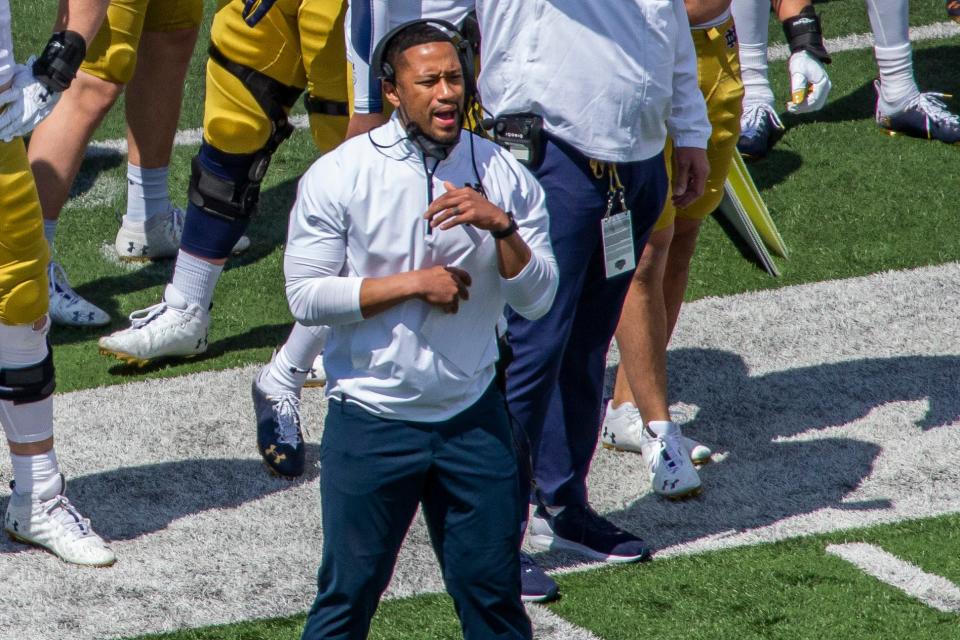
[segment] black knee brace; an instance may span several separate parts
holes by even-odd
[[[46,399],[52,394],[55,388],[55,375],[51,345],[47,342],[48,352],[46,357],[39,363],[19,368],[0,368],[0,400],[12,401],[16,404],[31,403]]]
[[[286,116],[303,89],[285,85],[260,72],[228,59],[214,44],[209,47],[209,59],[222,67],[241,81],[264,112],[271,122],[271,134],[263,148],[253,154],[250,168],[244,179],[238,181],[223,178],[208,171],[197,156],[193,159],[189,193],[190,202],[209,214],[230,220],[247,219],[256,213],[262,179],[266,174],[272,155],[295,130]]]

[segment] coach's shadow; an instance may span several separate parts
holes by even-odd
[[[225,266],[225,271],[241,268],[255,263],[274,253],[277,247],[285,242],[289,209],[295,199],[297,179],[289,179],[265,191],[261,199],[261,213],[253,218],[247,232],[251,242],[250,248],[241,255],[230,257]],[[174,260],[160,260],[146,263],[141,267],[122,274],[103,277],[75,286],[78,294],[96,304],[112,316],[110,325],[96,330],[102,335],[130,326],[127,315],[120,310],[117,299],[120,295],[160,286],[171,280]],[[55,344],[71,344],[88,340],[92,330],[58,327],[51,335],[51,341]],[[278,268],[275,283],[278,289],[283,287],[282,269]],[[251,291],[250,296],[256,295],[256,291]]]
[[[127,467],[69,479],[68,496],[85,516],[90,518],[97,532],[109,540],[128,540],[162,530],[178,519],[215,509],[230,509],[316,479],[319,472],[316,462],[319,456],[319,445],[307,443],[307,472],[295,482],[271,476],[260,461],[249,459],[195,459]],[[0,553],[20,552],[24,547],[3,537],[0,541]],[[0,504],[0,509],[6,510],[7,497]]]
[[[669,363],[671,398],[699,409],[693,420],[684,425],[684,432],[727,456],[701,469],[705,492],[697,498],[672,503],[651,493],[638,455],[635,472],[614,482],[633,484],[644,495],[624,509],[607,514],[617,525],[642,535],[655,550],[707,537],[768,526],[786,519],[827,508],[864,511],[889,510],[892,496],[883,496],[860,503],[846,498],[869,477],[882,450],[878,443],[837,434],[800,441],[781,441],[808,431],[855,423],[875,410],[891,411],[890,419],[875,430],[910,431],[919,442],[928,431],[956,423],[960,417],[960,356],[919,356],[859,360],[791,369],[751,377],[742,358],[736,354],[712,349],[671,349]],[[928,408],[919,421],[890,404],[905,402],[928,402]],[[549,553],[541,559],[548,568],[583,562],[581,557]],[[600,473],[591,490],[596,502],[602,501],[604,479]],[[599,449],[596,456],[633,456]]]

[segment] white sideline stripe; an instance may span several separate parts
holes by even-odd
[[[848,543],[827,546],[826,551],[856,566],[873,577],[942,612],[960,612],[960,589],[952,582],[943,577],[925,572],[917,566],[902,560],[878,547],[868,543]]]
[[[914,42],[949,38],[960,34],[960,26],[952,20],[938,23],[910,28],[910,40]],[[865,33],[833,38],[825,41],[826,49],[832,53],[870,48],[874,45],[872,33]],[[124,138],[95,142],[87,147],[86,157],[93,158],[117,154],[125,155],[127,151],[127,142]],[[202,139],[202,127],[178,131],[174,140],[174,146],[184,146],[199,145]],[[787,59],[790,55],[789,48],[782,44],[773,44],[768,51],[769,60],[778,61]],[[291,119],[291,123],[298,129],[308,127],[308,117],[301,114]]]
[[[949,38],[960,34],[960,25],[952,21],[945,21],[938,23],[909,28],[909,37],[912,42],[943,39]],[[828,52],[833,53],[871,48],[874,44],[872,33],[863,33],[833,38],[825,40],[825,46]],[[776,44],[770,46],[768,50],[768,59],[772,61],[786,60],[790,54],[788,46],[784,44]]]
[[[535,604],[527,604],[526,610],[534,628],[534,640],[601,640],[596,636],[587,630],[573,624],[552,612],[544,606]]]

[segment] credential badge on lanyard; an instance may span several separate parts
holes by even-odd
[[[602,221],[602,237],[606,278],[609,279],[633,270],[636,266],[635,252],[631,211],[626,207],[624,189],[615,164],[611,163],[607,166],[610,181],[606,211]]]

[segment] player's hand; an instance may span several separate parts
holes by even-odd
[[[60,93],[51,91],[34,77],[32,69],[34,58],[31,57],[25,65],[16,65],[11,86],[0,94],[0,140],[8,142],[15,138],[25,136],[50,114],[60,97]]]
[[[255,26],[275,4],[276,0],[244,0],[244,6],[242,12],[242,16],[247,25],[251,27]]]
[[[468,288],[472,282],[470,275],[464,270],[454,267],[435,266],[430,268],[417,271],[419,297],[429,304],[440,308],[448,313],[454,313],[458,311],[460,300],[469,300],[469,293]]]
[[[672,183],[672,201],[675,207],[684,208],[690,205],[703,195],[706,181],[710,168],[705,149],[693,147],[674,147],[672,157],[673,164]]]
[[[489,201],[480,193],[471,187],[457,188],[454,184],[445,181],[443,184],[447,191],[432,202],[423,217],[429,221],[431,227],[446,230],[462,224],[469,224],[479,229],[490,231],[505,231],[510,225],[510,218],[504,211]]]
[[[815,57],[806,51],[798,51],[790,56],[788,63],[791,81],[791,99],[787,104],[787,110],[791,113],[804,113],[816,111],[822,108],[825,104],[832,86],[823,64]]]

